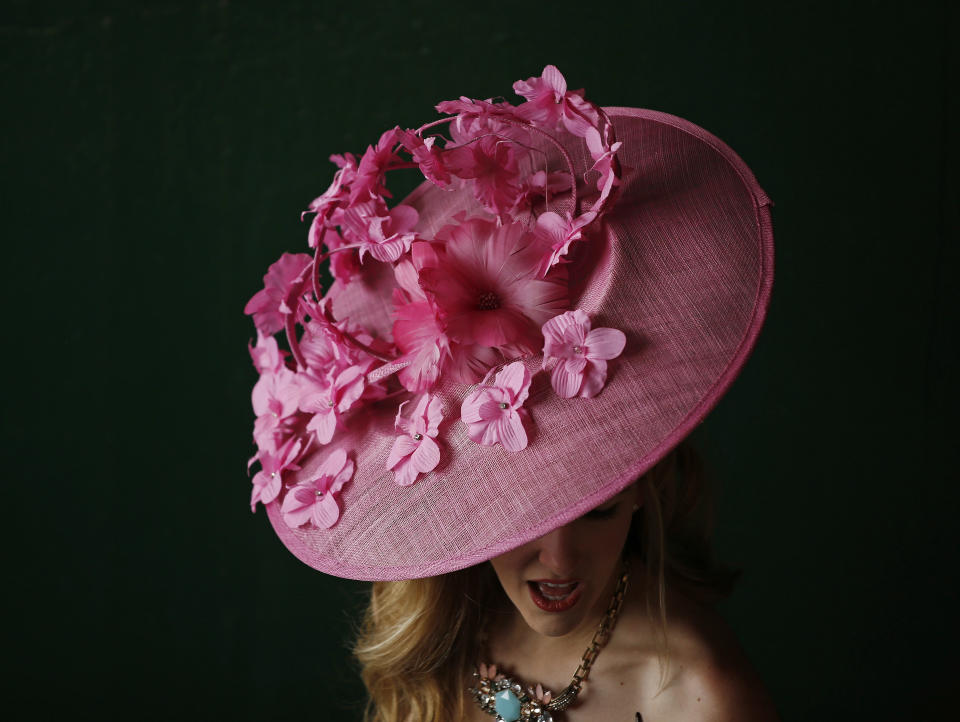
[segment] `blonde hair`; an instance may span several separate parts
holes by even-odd
[[[489,563],[426,579],[373,583],[370,600],[354,649],[369,696],[365,722],[430,722],[464,718],[468,700],[465,675],[476,661],[476,639],[467,631],[481,628],[486,614],[503,602],[503,594]],[[711,508],[700,458],[688,443],[682,443],[639,480],[643,503],[642,512],[635,515],[626,549],[643,563],[647,611],[662,633],[657,645],[666,657],[666,592],[668,584],[709,603],[729,593],[738,574],[715,563],[710,550]]]

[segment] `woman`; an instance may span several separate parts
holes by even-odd
[[[650,719],[769,718],[757,683],[714,617],[696,598],[724,591],[730,580],[712,567],[695,513],[699,482],[682,442],[732,383],[753,347],[770,297],[773,255],[768,200],[742,161],[722,142],[687,121],[651,111],[596,107],[549,65],[540,76],[515,83],[521,104],[460,99],[436,106],[448,117],[414,130],[390,129],[361,156],[332,156],[339,169],[330,188],[313,202],[308,254],[283,254],[247,306],[259,333],[251,354],[261,377],[253,391],[256,451],[251,504],[263,503],[276,532],[291,551],[316,570],[376,582],[365,632],[357,647],[377,720],[483,719],[593,719],[639,713]],[[387,172],[415,166],[428,180],[400,204],[388,204]],[[323,291],[319,265],[329,258],[334,284]],[[284,329],[289,353],[272,336]]]
[[[463,685],[466,670],[472,670],[478,658],[496,659],[519,680],[537,680],[556,692],[566,687],[594,636],[626,567],[630,584],[614,627],[575,705],[563,713],[565,720],[631,719],[630,710],[644,720],[773,720],[777,717],[761,683],[731,634],[709,605],[728,592],[737,574],[714,564],[710,555],[700,467],[693,448],[683,443],[643,479],[579,519],[482,565],[437,577],[409,581],[376,583],[356,650],[371,697],[368,720],[441,719],[490,720]]]

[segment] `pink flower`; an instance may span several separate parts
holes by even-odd
[[[351,349],[346,342],[336,338],[329,330],[327,325],[318,321],[311,320],[304,323],[304,330],[299,343],[301,352],[307,364],[308,372],[322,376],[332,369],[339,371],[353,364]]]
[[[286,470],[296,470],[300,468],[294,464],[300,453],[302,446],[300,439],[291,439],[274,453],[266,452],[261,450],[257,457],[261,463],[261,470],[253,477],[253,487],[251,495],[251,511],[255,511],[256,503],[268,504],[277,497],[282,487],[282,472]]]
[[[403,131],[401,141],[411,154],[414,161],[419,165],[422,172],[426,178],[442,189],[451,183],[451,175],[445,164],[441,150],[435,147],[436,137],[432,136],[425,139],[411,131]]]
[[[360,160],[355,178],[351,184],[349,200],[350,204],[366,201],[384,195],[391,197],[383,183],[385,173],[390,163],[399,160],[398,156],[393,152],[393,147],[397,140],[399,129],[395,128],[383,133],[375,146],[369,146]]]
[[[596,218],[596,213],[590,212],[581,215],[574,219],[568,212],[566,219],[553,212],[545,212],[538,217],[534,232],[538,240],[542,245],[543,253],[538,273],[541,277],[546,275],[551,267],[560,262],[567,253],[571,242],[582,239],[582,229]]]
[[[326,444],[330,442],[340,421],[340,416],[351,408],[356,401],[363,395],[365,378],[362,369],[358,366],[351,366],[338,373],[334,369],[330,369],[324,378],[320,379],[310,374],[300,374],[300,385],[302,394],[299,400],[299,409],[314,415],[307,426],[307,432],[314,432],[319,443]]]
[[[458,145],[463,145],[485,134],[494,134],[502,138],[508,138],[524,144],[528,139],[528,132],[513,121],[519,120],[515,107],[506,102],[493,103],[489,100],[475,100],[461,96],[460,100],[440,102],[435,108],[440,112],[457,116],[449,126],[451,138]]]
[[[408,363],[398,374],[398,379],[405,388],[413,392],[422,392],[432,387],[439,377],[444,361],[450,354],[450,343],[437,317],[432,305],[427,301],[420,301],[396,306],[396,312],[394,326],[394,339],[403,356],[399,360]]]
[[[516,93],[528,101],[517,107],[517,115],[539,126],[550,129],[558,127],[562,124],[570,132],[582,138],[587,130],[598,122],[599,117],[595,109],[582,96],[583,90],[568,91],[565,78],[555,66],[547,64],[540,77],[533,77],[515,82],[513,88]]]
[[[374,201],[349,207],[343,214],[342,223],[346,237],[353,242],[360,244],[360,261],[367,252],[378,261],[387,262],[394,262],[410,250],[410,246],[415,237],[413,230],[419,218],[418,212],[411,206],[401,204],[387,212],[385,207],[379,209]]]
[[[350,179],[343,182],[352,182],[352,179],[355,175],[358,164],[356,157],[353,153],[348,152],[341,154],[333,154],[329,156],[329,160],[336,165],[340,169],[347,169],[351,171]]]
[[[438,427],[443,417],[441,401],[437,398],[425,393],[418,402],[409,419],[401,417],[403,407],[407,402],[400,405],[394,427],[403,432],[395,441],[386,463],[387,468],[394,470],[395,481],[402,486],[412,485],[416,480],[418,475],[428,473],[436,467],[440,459],[440,449],[435,439],[438,434]]]
[[[615,169],[615,155],[621,146],[622,142],[615,142],[610,147],[605,147],[599,132],[592,127],[585,135],[587,146],[595,163],[587,173],[596,172],[600,175],[597,180],[597,189],[601,191],[601,201],[609,195],[613,187],[619,183]]]
[[[279,350],[275,337],[271,336],[266,336],[258,332],[258,338],[255,346],[247,346],[255,366],[260,373],[269,372],[276,372],[284,366],[285,353]]]
[[[393,268],[397,285],[393,293],[394,313],[393,338],[402,355],[399,360],[409,364],[398,373],[398,379],[407,390],[416,393],[424,392],[433,386],[440,374],[443,363],[450,354],[450,342],[434,304],[427,297],[419,285],[418,272],[426,265],[432,267],[439,267],[439,259],[431,244],[424,242],[416,242],[412,246],[410,259],[403,259]]]
[[[441,113],[458,115],[457,122],[462,122],[466,119],[475,118],[483,118],[497,114],[500,109],[509,109],[513,107],[508,103],[494,103],[490,100],[472,99],[461,95],[458,100],[442,101],[435,106],[436,110]]]
[[[270,336],[283,328],[285,323],[284,316],[292,311],[285,303],[293,285],[301,280],[305,272],[312,262],[311,256],[307,254],[284,254],[269,267],[264,279],[264,288],[258,292],[249,300],[244,309],[245,314],[252,315],[256,327],[264,336]]]
[[[515,152],[510,142],[493,135],[481,135],[478,139],[472,140],[467,144],[445,151],[445,162],[450,171],[459,178],[472,179],[474,183],[474,194],[478,201],[492,214],[503,217],[516,205],[521,196],[520,172]]]
[[[256,417],[254,424],[253,438],[258,448],[258,454],[263,453],[276,454],[285,443],[295,436],[301,436],[305,421],[304,415],[296,414],[283,418],[268,413]]]
[[[567,84],[565,78],[555,66],[547,64],[540,77],[530,77],[525,81],[519,80],[514,83],[513,88],[515,93],[525,98],[527,102],[519,107],[518,111],[528,120],[544,127],[556,127],[563,116],[563,106],[567,91]]]
[[[529,207],[542,200],[546,201],[548,209],[552,200],[559,194],[568,192],[572,186],[570,173],[564,172],[547,172],[540,170],[523,181],[521,197],[518,207]]]
[[[454,380],[467,384],[472,384],[483,378],[487,371],[501,362],[504,356],[515,357],[527,352],[514,346],[505,346],[500,350],[476,344],[454,344],[450,351],[450,361],[446,367]]]
[[[331,214],[340,206],[346,203],[349,197],[349,186],[356,177],[357,165],[355,157],[349,153],[343,155],[331,155],[329,159],[338,166],[339,170],[335,173],[333,181],[326,191],[310,203],[307,210],[301,215],[301,221],[309,213],[315,213],[308,234],[308,246],[312,248],[318,248],[323,239],[324,232],[328,227],[328,221]]]
[[[523,362],[514,362],[501,370],[496,376],[492,386],[482,385],[467,396],[461,406],[461,420],[468,425],[468,436],[477,443],[487,446],[499,443],[509,451],[519,451],[527,446],[528,441],[523,422],[528,413],[521,407],[528,396],[531,377]]]
[[[323,230],[330,215],[336,208],[348,199],[348,191],[349,183],[356,171],[355,165],[348,166],[345,162],[334,175],[333,181],[325,192],[313,200],[301,214],[301,222],[305,219],[308,214],[314,214],[308,233],[308,247],[317,248],[321,240]]]
[[[296,373],[282,365],[274,369],[266,369],[262,371],[259,379],[253,389],[251,396],[254,411],[257,416],[269,414],[278,419],[287,418],[296,412],[300,393]]]
[[[261,453],[275,453],[290,438],[293,428],[297,421],[296,414],[301,392],[297,375],[281,363],[274,367],[270,366],[269,355],[269,346],[260,357],[260,363],[269,364],[262,368],[260,377],[255,385],[251,395],[253,409],[256,416],[254,427],[254,439]]]
[[[365,374],[378,361],[346,340],[348,334],[362,344],[376,346],[381,344],[363,329],[347,320],[330,323],[329,298],[324,298],[318,303],[308,302],[301,304],[301,309],[311,320],[300,320],[304,330],[299,343],[301,352],[307,366],[307,372],[315,376],[324,377],[331,370],[338,372],[352,366],[358,366]]]
[[[320,227],[317,244],[322,244],[330,253],[330,272],[334,279],[346,285],[360,270],[360,262],[357,248],[341,250],[344,246],[350,245],[341,236],[335,228]],[[342,210],[337,212],[342,214]]]
[[[282,503],[281,510],[284,521],[292,529],[309,522],[318,528],[330,528],[339,520],[340,510],[336,497],[346,482],[350,480],[354,471],[354,463],[347,458],[346,452],[342,449],[337,449],[330,454],[317,471],[314,478],[299,483],[289,490]]]
[[[495,222],[477,218],[444,227],[438,232],[437,239],[445,242],[443,258],[438,257],[438,267],[424,267],[419,273],[420,285],[440,312],[445,322],[447,335],[460,345],[503,348],[510,347],[524,353],[532,353],[540,348],[541,325],[567,307],[566,271],[560,267],[544,279],[536,278],[542,252],[534,235],[526,231],[521,223],[513,223],[498,227]]]
[[[589,317],[580,309],[557,316],[544,324],[542,331],[545,339],[543,367],[547,368],[548,362],[557,362],[551,373],[551,383],[557,394],[565,399],[577,396],[588,398],[595,396],[605,385],[607,370],[607,361],[621,355],[626,343],[626,337],[620,330],[609,328],[592,329]]]

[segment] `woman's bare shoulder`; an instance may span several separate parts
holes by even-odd
[[[644,699],[643,718],[645,722],[668,720],[672,722],[723,722],[730,720],[764,722],[774,722],[778,719],[775,709],[761,680],[726,623],[713,608],[699,605],[686,599],[674,599],[670,606],[673,611],[667,625],[667,642],[669,653],[655,694]],[[648,678],[643,686],[649,690],[651,684]]]
[[[774,722],[778,719],[775,709],[765,689],[754,671],[737,660],[705,650],[697,656],[677,661],[677,669],[670,686],[663,691],[664,701],[669,707],[671,713],[663,718],[685,722],[717,722],[736,721]]]

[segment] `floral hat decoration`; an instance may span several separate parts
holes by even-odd
[[[686,120],[650,110],[599,107],[568,87],[557,68],[547,65],[542,74],[513,84],[521,103],[463,98],[436,105],[443,117],[416,129],[390,128],[361,155],[334,155],[333,183],[307,207],[309,253],[283,254],[268,270],[262,287],[245,306],[258,332],[250,353],[259,376],[252,393],[254,415],[251,506],[263,505],[278,536],[297,557],[318,570],[349,578],[375,580],[425,577],[473,565],[543,535],[615,495],[656,463],[703,419],[741,370],[763,322],[772,286],[773,256],[770,203],[745,164],[723,142]],[[390,170],[417,168],[426,179],[410,196],[396,203],[387,188]],[[333,281],[324,289],[322,268],[327,262]]]

